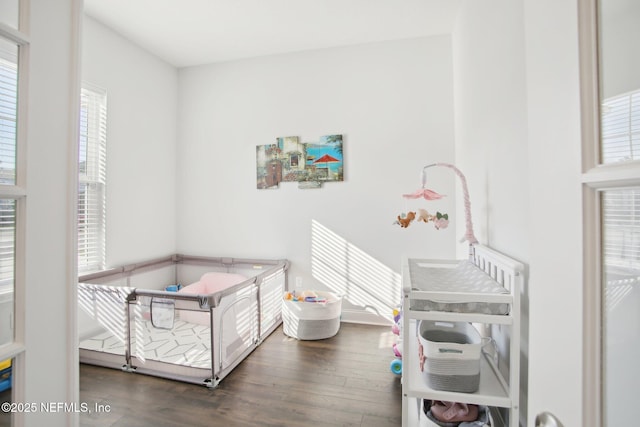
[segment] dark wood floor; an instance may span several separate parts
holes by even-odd
[[[95,404],[109,405],[110,413],[80,414],[81,426],[240,426],[358,426],[377,427],[401,425],[401,391],[400,378],[390,373],[389,364],[392,359],[391,345],[394,339],[389,327],[383,327],[343,323],[338,334],[330,339],[314,341],[297,341],[284,336],[280,327],[215,389],[147,376],[87,365],[80,366],[80,400],[93,408]]]

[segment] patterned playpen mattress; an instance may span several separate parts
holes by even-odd
[[[209,369],[211,368],[211,339],[210,328],[202,325],[177,320],[172,329],[163,329],[155,328],[150,320],[146,320],[140,323],[143,338],[142,353],[145,360],[152,360],[191,367]],[[81,350],[124,356],[127,349],[126,340],[109,331],[105,331],[85,340],[81,341],[80,346]],[[134,335],[131,340],[132,347],[137,348],[136,338]]]
[[[502,294],[510,294],[508,290],[480,269],[470,261],[461,261],[457,263],[448,263],[434,264],[431,260],[409,259],[409,272],[411,279],[412,290],[447,294],[447,298],[432,297],[425,299],[412,299],[410,309],[424,311],[437,311],[463,313],[476,313],[494,315],[507,315],[510,310],[510,304],[501,302],[490,302],[474,300],[473,296],[481,294],[489,295]]]

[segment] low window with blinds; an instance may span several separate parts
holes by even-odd
[[[13,291],[14,277],[14,258],[15,236],[16,201],[12,199],[0,199],[0,294]]]
[[[602,104],[602,163],[610,163],[623,161],[640,159],[640,90],[620,95],[604,100]]]
[[[608,190],[604,192],[602,198],[604,230],[604,254],[605,265],[610,268],[619,268],[625,270],[640,271],[640,189],[636,188],[621,190]]]
[[[14,319],[13,314],[13,296],[15,281],[15,242],[16,232],[16,201],[12,199],[0,199],[0,319],[0,346],[13,342],[14,337],[13,326]]]
[[[106,102],[106,93],[99,89],[82,87],[81,99],[79,158],[78,231],[78,271],[85,272],[103,269],[105,264],[105,253],[106,191],[106,121],[107,117]]]

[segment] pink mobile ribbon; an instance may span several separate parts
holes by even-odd
[[[424,199],[429,200],[435,200],[440,199],[444,196],[432,190],[428,189],[420,189],[413,193],[409,194],[403,194],[403,197],[413,199],[424,197]]]

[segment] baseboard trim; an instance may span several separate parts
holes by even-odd
[[[387,326],[392,325],[392,321],[369,311],[364,310],[348,309],[343,309],[341,313],[341,321],[347,323],[357,323],[374,325]]]

